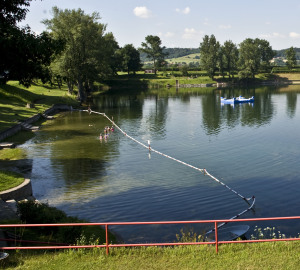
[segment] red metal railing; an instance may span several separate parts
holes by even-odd
[[[0,224],[0,228],[9,228],[32,227],[49,227],[72,226],[105,226],[106,243],[102,245],[64,245],[62,244],[50,246],[29,246],[21,247],[17,246],[11,247],[0,247],[0,250],[32,249],[68,249],[91,248],[106,248],[106,254],[109,254],[109,249],[115,247],[129,247],[152,246],[169,246],[214,244],[216,247],[216,252],[218,252],[218,248],[219,244],[234,243],[243,243],[264,242],[287,241],[296,241],[300,240],[300,238],[268,239],[246,240],[222,241],[218,241],[218,223],[246,222],[250,222],[288,220],[295,220],[300,219],[300,216],[293,216],[291,217],[282,217],[260,218],[239,219],[206,220],[184,221],[171,221],[149,222],[120,222],[98,223],[72,223],[50,224]],[[155,243],[127,244],[109,244],[109,226],[118,226],[141,225],[145,225],[188,224],[202,224],[204,223],[213,223],[215,230],[215,241],[209,242],[191,242]]]

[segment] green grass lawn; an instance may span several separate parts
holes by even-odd
[[[292,269],[299,269],[300,259],[300,242],[279,242],[275,243],[232,244],[220,245],[218,255],[214,246],[192,246],[172,247],[124,248],[119,248],[111,249],[109,256],[106,256],[104,248],[88,250],[73,250],[57,252],[45,251],[17,251],[19,252],[8,251],[10,254],[8,258],[0,262],[0,266],[6,269],[26,269],[53,270],[62,269],[66,270],[85,269],[115,269],[122,270],[157,269],[161,270],[166,269],[170,270],[174,269],[207,269],[211,270],[228,269]]]
[[[23,121],[32,116],[38,113],[43,112],[54,104],[60,103],[72,105],[76,105],[77,103],[75,96],[68,95],[67,90],[65,86],[60,89],[56,87],[52,87],[49,85],[44,85],[40,83],[34,83],[30,88],[26,88],[20,85],[15,81],[10,81],[5,85],[0,85],[0,131],[4,130],[14,125],[19,121]],[[26,108],[27,103],[34,104],[34,108]]]
[[[13,172],[3,171],[0,170],[0,192],[10,189],[19,185],[23,183],[24,181],[24,177],[21,175]]]

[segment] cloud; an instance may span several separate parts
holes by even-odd
[[[172,32],[168,32],[164,33],[160,32],[157,34],[161,37],[170,38],[174,36],[175,34]]]
[[[169,38],[174,36],[174,33],[170,32],[167,32],[165,35],[165,37]]]
[[[133,12],[135,15],[135,16],[146,19],[151,17],[152,13],[147,7],[143,6],[139,7],[135,7],[133,11]]]
[[[258,36],[261,38],[269,39],[272,38],[285,38],[286,36],[282,34],[275,32],[274,33],[266,34],[262,34]]]
[[[232,28],[231,27],[231,25],[229,24],[227,25],[219,25],[219,28],[224,30]]]
[[[190,11],[190,7],[187,7],[183,9],[182,10],[178,8],[175,9],[176,12],[181,13],[186,15],[190,13],[191,9]]]
[[[193,28],[185,28],[184,30],[184,34],[182,36],[183,39],[199,39],[200,35],[204,34],[203,33],[202,31],[198,31]]]
[[[289,35],[291,38],[300,38],[300,34],[295,32],[290,32]]]

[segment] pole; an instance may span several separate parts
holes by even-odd
[[[218,253],[218,229],[217,222],[215,222],[215,235],[216,249],[216,253]]]
[[[108,230],[108,226],[106,223],[105,227],[106,233],[106,255],[110,254],[109,253],[109,241]]]

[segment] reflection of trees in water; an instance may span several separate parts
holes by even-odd
[[[154,104],[150,109],[147,114],[147,115],[144,116],[146,121],[146,126],[147,130],[149,130],[153,136],[155,135],[164,136],[165,134],[165,128],[167,116],[168,104],[168,98],[159,98],[157,95],[153,97],[154,101]]]
[[[140,130],[141,122],[145,116],[143,116],[143,110],[145,103],[145,97],[149,100],[153,100],[153,106],[150,110],[146,117],[146,121],[142,124],[144,129],[154,133],[159,133],[161,136],[165,129],[168,106],[168,97],[161,98],[158,93],[149,95],[145,95],[144,93],[131,93],[119,95],[105,95],[98,98],[94,100],[95,109],[104,112],[110,116],[107,111],[113,112],[114,121],[121,126],[123,121],[135,120],[131,122],[132,129],[136,130]]]
[[[203,114],[202,112],[203,118],[203,125],[208,135],[214,134],[218,134],[220,131],[220,127],[222,123],[220,111],[220,106],[216,106],[216,104],[220,103],[220,102],[213,91],[210,95],[206,95],[202,96],[202,104]]]
[[[248,98],[254,95],[255,90],[251,89],[246,90],[234,89],[227,90],[215,91],[208,95],[202,95],[203,121],[203,125],[208,135],[209,134],[218,134],[224,125],[230,128],[232,128],[240,124],[248,126],[260,126],[270,122],[274,113],[274,107],[271,101],[271,93],[267,91],[255,95],[255,99],[254,104],[249,103],[237,104],[232,105],[228,104],[221,105],[220,100],[221,95],[229,98],[234,97],[241,95]]]
[[[293,118],[295,116],[297,104],[297,93],[295,92],[289,92],[286,94],[287,98],[287,113],[288,117]]]
[[[44,133],[43,137],[47,136],[47,140],[52,141],[51,146],[51,164],[54,170],[59,170],[59,174],[62,176],[67,188],[72,189],[84,188],[85,185],[88,185],[92,182],[99,182],[104,174],[105,176],[106,161],[113,157],[118,155],[118,140],[114,140],[114,143],[109,143],[110,137],[107,142],[103,141],[102,144],[99,139],[99,135],[103,130],[107,122],[102,116],[96,115],[90,115],[85,112],[70,112],[62,119],[54,120],[55,124],[47,127],[40,134]]]
[[[73,189],[84,189],[86,185],[90,186],[93,183],[97,183],[98,186],[100,181],[101,182],[103,178],[102,178],[105,174],[105,168],[107,165],[105,161],[97,159],[87,158],[69,158],[65,159],[51,159],[52,166],[56,168],[58,167],[62,168],[62,173],[66,186]]]

